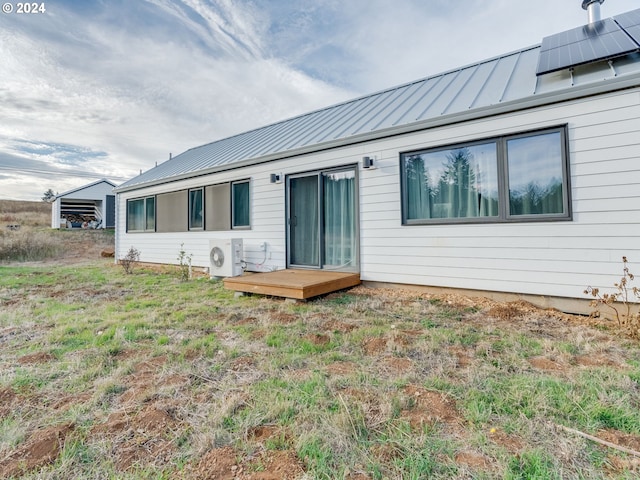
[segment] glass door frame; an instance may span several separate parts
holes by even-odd
[[[342,166],[326,168],[308,171],[294,174],[286,175],[285,180],[285,216],[286,238],[286,267],[291,268],[344,271],[359,272],[360,268],[360,242],[359,199],[359,187],[358,164],[350,164]],[[354,172],[354,190],[355,188],[354,200],[355,244],[355,251],[352,266],[348,268],[324,268],[325,262],[325,248],[324,195],[323,174],[345,172]],[[300,265],[291,263],[292,252],[291,235],[291,179],[309,177],[313,176],[317,177],[318,193],[317,203],[318,209],[318,233],[319,263],[316,265]]]

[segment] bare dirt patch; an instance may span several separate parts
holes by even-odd
[[[262,442],[266,440],[274,437],[278,435],[282,432],[282,428],[275,425],[262,425],[253,428],[249,430],[248,434],[248,438],[253,441]]]
[[[486,470],[490,468],[491,464],[491,460],[486,456],[475,452],[463,451],[464,452],[459,452],[455,455],[455,459],[456,463],[475,469]]]
[[[523,450],[525,446],[523,440],[519,436],[507,433],[500,429],[492,429],[489,433],[489,439],[493,442],[502,447],[510,453],[515,454]]]
[[[324,346],[330,343],[331,339],[328,335],[315,333],[316,334],[309,334],[304,336],[303,339],[309,342],[314,345],[319,346]]]
[[[450,353],[454,355],[457,360],[457,368],[466,368],[472,363],[473,359],[473,354],[466,348],[456,346],[449,348]]]
[[[591,354],[587,355],[579,355],[574,357],[573,360],[577,365],[587,367],[595,367],[608,366],[613,367],[622,368],[623,366],[613,359],[606,355],[602,354]]]
[[[250,370],[254,368],[256,364],[255,360],[249,356],[242,356],[235,359],[231,362],[231,369],[235,371]]]
[[[238,457],[235,451],[231,446],[213,449],[206,453],[200,460],[195,468],[191,471],[191,478],[198,480],[232,480],[239,477],[235,476],[242,473],[241,467],[238,464]]]
[[[0,388],[0,418],[3,418],[11,412],[14,403],[18,397],[14,391],[10,388]]]
[[[408,408],[403,409],[402,416],[408,419],[411,426],[415,429],[421,429],[423,426],[432,424],[436,422],[455,423],[461,420],[460,416],[453,399],[439,392],[429,390],[413,385],[409,385],[404,388],[404,393],[409,396],[409,404]]]
[[[384,338],[371,338],[363,341],[362,346],[365,354],[370,356],[377,355],[381,354],[385,352],[387,347],[387,340]]]
[[[539,357],[533,357],[528,359],[528,361],[534,368],[547,371],[553,371],[560,372],[565,371],[567,367],[559,362],[553,359],[545,357],[537,356]]]
[[[197,480],[298,480],[304,473],[304,467],[293,451],[287,450],[278,451],[264,450],[252,458],[247,458],[230,446],[213,449],[206,453],[191,471],[186,478]]]
[[[327,320],[323,325],[323,330],[327,331],[339,333],[348,333],[352,331],[357,328],[355,325],[347,323],[337,320]]]
[[[278,451],[271,451],[263,451],[258,458],[252,460],[248,465],[248,469],[255,469],[260,471],[249,473],[240,479],[245,480],[299,480],[304,473],[304,468],[302,463],[294,452],[290,450]]]
[[[350,473],[346,474],[345,479],[346,480],[371,480],[371,478],[369,475],[362,473],[358,472],[356,473]]]
[[[512,321],[517,320],[523,317],[526,313],[525,305],[519,302],[511,302],[504,304],[497,304],[490,307],[487,312],[488,315],[497,319],[505,321]]]
[[[334,362],[330,364],[326,367],[327,372],[331,374],[331,375],[342,376],[351,374],[357,370],[357,366],[354,362],[349,362],[337,361],[339,362]]]
[[[59,410],[63,411],[68,409],[77,404],[82,404],[86,402],[92,397],[92,393],[86,391],[85,393],[73,395],[67,395],[56,401],[51,404],[51,408],[55,410]]]
[[[91,434],[108,439],[112,446],[111,453],[119,470],[125,471],[134,465],[141,466],[152,464],[162,465],[168,463],[175,450],[174,440],[183,429],[174,416],[174,409],[165,405],[155,404],[147,406],[140,411],[119,411],[111,414],[104,423],[98,425],[92,429]]]
[[[55,461],[64,446],[66,437],[73,428],[72,424],[68,423],[47,428],[33,432],[25,444],[14,451],[11,455],[0,462],[0,478],[6,478],[21,475],[36,468],[42,467]]]
[[[18,358],[17,362],[24,365],[27,364],[41,364],[49,362],[55,360],[55,358],[53,355],[43,352],[36,353],[27,355]]]
[[[273,322],[277,324],[288,325],[297,322],[299,318],[295,315],[281,312],[275,312],[270,317]]]
[[[609,429],[604,430],[600,430],[595,436],[611,443],[633,450],[640,452],[640,436],[636,435],[628,434],[617,430]]]
[[[412,369],[415,363],[410,359],[406,358],[393,357],[389,356],[382,359],[382,365],[393,372],[398,373],[405,372]]]

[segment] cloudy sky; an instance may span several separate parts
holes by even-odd
[[[18,2],[3,0],[0,15],[0,199],[39,200],[46,189],[62,192],[106,177],[118,184],[184,150],[282,119],[538,43],[545,36],[582,25],[588,17],[579,0],[50,0],[39,3],[45,12],[17,14]],[[602,6],[603,18],[640,7],[640,0],[607,0]]]

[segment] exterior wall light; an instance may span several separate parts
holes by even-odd
[[[365,156],[362,160],[362,165],[363,169],[375,169],[374,162],[374,157]]]

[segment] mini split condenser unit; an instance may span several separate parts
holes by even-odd
[[[210,277],[229,277],[238,276],[243,273],[242,265],[243,249],[243,242],[241,238],[236,239],[218,239],[210,241]]]

